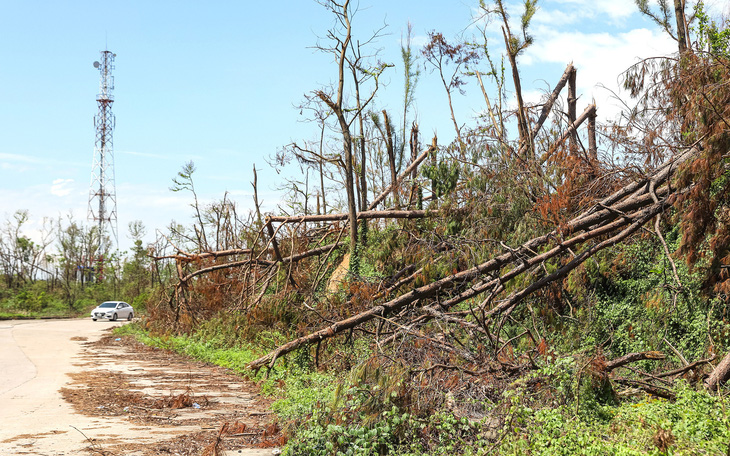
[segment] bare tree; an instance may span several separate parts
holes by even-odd
[[[470,65],[474,65],[479,61],[479,56],[471,47],[464,43],[455,45],[449,44],[441,33],[433,31],[428,33],[429,41],[422,52],[428,66],[439,75],[447,95],[451,118],[454,125],[456,135],[462,155],[465,153],[465,144],[462,138],[461,129],[456,119],[453,107],[452,93],[457,89],[463,96],[464,92],[463,86],[467,83],[462,77],[462,70],[468,69]]]
[[[417,65],[417,54],[415,56],[411,47],[412,41],[412,25],[409,21],[407,25],[406,40],[401,39],[401,58],[403,65],[404,88],[403,99],[403,116],[401,130],[401,137],[397,172],[399,172],[402,163],[405,147],[408,129],[408,113],[414,102],[415,98],[415,92],[420,75],[420,71]],[[415,155],[411,154],[411,160],[415,159]]]
[[[517,106],[518,129],[519,133],[521,146],[526,145],[524,149],[528,152],[533,152],[533,139],[531,136],[527,118],[527,114],[522,94],[521,80],[517,63],[517,57],[528,47],[532,44],[533,40],[532,36],[528,32],[529,26],[532,18],[537,10],[537,0],[525,0],[523,13],[520,18],[520,27],[521,37],[512,32],[509,22],[509,16],[506,11],[502,0],[496,0],[494,5],[491,9],[485,6],[483,2],[480,3],[481,8],[487,13],[495,13],[502,19],[502,32],[505,44],[508,59],[511,66]]]
[[[177,192],[186,190],[192,193],[194,201],[191,205],[195,211],[198,224],[194,225],[195,237],[198,249],[204,251],[209,249],[208,241],[206,237],[204,220],[201,214],[200,207],[192,176],[196,169],[193,160],[185,164],[173,180],[174,185],[170,187],[170,191]]]
[[[336,119],[342,139],[342,145],[344,160],[344,177],[348,208],[350,231],[350,251],[355,253],[358,243],[357,210],[357,200],[355,192],[355,183],[352,124],[373,100],[378,89],[378,78],[388,65],[381,64],[368,68],[361,62],[360,43],[353,44],[352,27],[352,18],[355,11],[350,8],[350,0],[340,2],[333,0],[319,2],[334,15],[336,23],[327,33],[328,45],[318,44],[317,48],[323,52],[331,53],[335,56],[338,72],[336,86],[331,90],[318,90],[314,92],[315,96],[324,102],[327,107],[331,110]],[[374,82],[374,86],[369,95],[360,99],[355,108],[349,108],[344,92],[346,81],[345,73],[347,69],[358,72],[369,77]],[[378,30],[365,43],[369,43],[379,35]]]

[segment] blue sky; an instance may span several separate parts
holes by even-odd
[[[169,192],[171,180],[186,161],[196,162],[195,184],[203,201],[220,199],[227,190],[243,212],[251,208],[252,165],[259,169],[259,191],[266,208],[273,209],[281,196],[275,189],[283,180],[267,166],[265,159],[290,142],[316,138],[316,127],[305,122],[298,108],[305,94],[331,83],[336,75],[332,58],[311,49],[332,23],[332,17],[313,0],[285,0],[278,2],[226,1],[73,1],[5,0],[0,17],[0,138],[0,221],[20,208],[31,211],[30,235],[45,217],[57,218],[72,212],[76,220],[85,220],[90,182],[99,73],[91,66],[105,47],[116,53],[114,113],[117,119],[114,142],[120,248],[128,248],[127,223],[139,219],[148,227],[148,239],[172,220],[190,222],[189,195]],[[570,60],[578,67],[579,111],[594,97],[604,118],[617,114],[607,91],[596,87],[598,83],[616,89],[616,75],[638,58],[671,52],[676,46],[637,13],[632,0],[542,0],[532,29],[536,44],[522,56],[523,86],[529,99],[537,101],[541,92],[556,81]],[[413,25],[414,45],[424,44],[427,31],[436,30],[450,38],[473,33],[470,24],[477,0],[403,1],[361,0],[353,24],[355,36],[363,39],[385,23],[388,27],[376,44],[382,60],[396,65],[386,73],[376,106],[400,116],[402,84],[399,42],[409,20]],[[424,71],[417,88],[414,112],[427,142],[435,131],[443,145],[454,137],[445,97],[436,76]],[[466,97],[456,96],[457,120],[469,124],[484,102],[471,80]],[[725,2],[714,2],[714,12],[722,11]]]

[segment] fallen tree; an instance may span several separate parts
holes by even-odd
[[[689,148],[666,163],[651,175],[627,185],[615,192],[560,228],[533,239],[522,245],[477,266],[440,279],[350,317],[332,324],[318,331],[288,342],[249,364],[249,368],[256,370],[264,366],[271,368],[279,357],[306,345],[320,342],[378,317],[385,317],[417,301],[424,307],[429,304],[427,299],[443,295],[448,291],[451,295],[447,301],[434,305],[443,310],[487,291],[501,292],[504,283],[557,256],[572,255],[572,259],[557,270],[534,281],[528,286],[500,300],[491,297],[482,304],[500,302],[484,312],[487,318],[503,313],[508,316],[512,309],[527,296],[550,283],[563,277],[600,250],[620,242],[638,230],[652,218],[670,208],[678,190],[670,189],[668,182],[677,167],[696,153],[698,148]],[[571,251],[584,243],[601,238],[605,239],[574,255]],[[498,272],[508,267],[512,267],[506,273]]]

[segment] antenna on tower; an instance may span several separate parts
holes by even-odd
[[[94,68],[98,69],[100,73],[100,89],[97,98],[98,113],[93,117],[96,131],[88,209],[88,220],[97,224],[99,241],[97,281],[102,281],[103,275],[104,261],[113,247],[118,247],[117,214],[115,184],[113,144],[113,133],[115,125],[115,117],[111,110],[113,102],[114,79],[112,72],[116,55],[109,51],[101,51],[101,59],[93,63]]]

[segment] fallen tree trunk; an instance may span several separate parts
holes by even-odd
[[[646,352],[630,353],[610,361],[606,362],[606,370],[610,372],[615,369],[637,361],[646,360],[662,360],[667,358],[663,353],[655,351],[648,351]]]
[[[348,330],[377,317],[382,317],[417,301],[432,297],[454,288],[468,288],[460,292],[458,299],[450,300],[452,305],[495,287],[552,258],[570,251],[572,247],[596,238],[620,231],[601,242],[588,248],[553,273],[543,277],[521,290],[512,294],[498,305],[486,312],[487,317],[503,312],[509,312],[528,295],[554,281],[562,278],[597,252],[624,240],[656,215],[670,207],[675,195],[668,187],[656,188],[667,180],[675,166],[661,168],[647,181],[653,184],[636,187],[632,184],[616,193],[627,197],[623,199],[609,197],[604,201],[615,201],[611,207],[599,202],[594,213],[590,211],[579,216],[560,229],[534,239],[521,246],[477,266],[438,280],[346,319],[334,323],[323,329],[291,341],[249,364],[249,368],[258,369],[267,364],[272,368],[277,358],[303,346],[333,337],[344,330]],[[512,270],[501,276],[483,282],[478,286],[467,287],[473,280],[500,269],[508,264],[514,266]],[[587,231],[561,242],[542,254],[536,253],[540,248],[565,236],[583,230]],[[676,160],[684,160],[690,155],[682,154]],[[444,309],[443,302],[439,306]]]
[[[357,213],[357,219],[411,219],[422,218],[430,216],[434,217],[440,215],[438,211],[412,210],[402,211],[391,210],[387,211],[365,211]],[[348,214],[341,214],[308,215],[304,216],[271,216],[266,219],[271,222],[282,223],[322,222],[327,221],[344,221],[348,220]]]
[[[721,361],[706,380],[705,379],[704,385],[707,390],[714,392],[716,392],[723,383],[730,379],[730,353],[728,353]]]
[[[170,259],[180,260],[185,262],[189,262],[211,258],[216,258],[228,256],[250,254],[253,249],[228,249],[230,250],[205,252],[196,254],[186,253],[186,252],[173,255],[160,256],[158,257],[152,256],[151,259],[155,261]]]
[[[565,277],[571,271],[600,250],[616,244],[641,228],[645,223],[663,210],[663,206],[658,203],[642,211],[641,215],[626,228],[616,235],[584,251],[570,262],[553,273],[543,277],[521,290],[513,293],[498,305],[483,314],[486,318],[505,311],[508,315],[514,307],[526,297],[550,283]],[[585,233],[559,245],[545,253],[523,261],[517,266],[506,274],[471,287],[451,298],[434,305],[431,310],[441,309],[445,310],[467,299],[472,298],[490,289],[496,288],[530,269],[559,254],[568,251],[569,246],[595,238],[628,224],[633,220],[621,219],[607,226],[589,233]],[[423,287],[417,290],[429,291],[434,285],[439,290],[450,287],[453,283],[460,282],[455,277],[478,273],[480,268],[485,271],[497,264],[496,262],[490,262],[433,283],[427,287]],[[395,309],[400,308],[416,300],[400,301]],[[422,324],[429,320],[431,316],[427,315],[419,322]],[[378,315],[383,316],[385,314],[372,314],[365,321],[373,318]],[[391,307],[384,308],[392,311]]]

